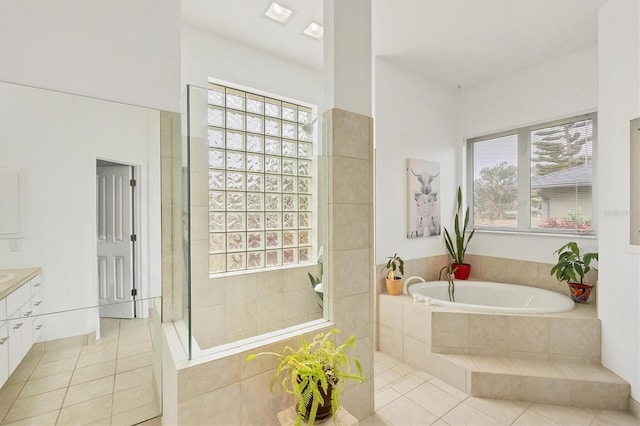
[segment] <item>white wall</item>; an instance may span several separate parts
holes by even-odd
[[[0,2],[0,38],[2,45],[0,52],[0,80],[12,82],[171,111],[179,111],[180,75],[180,0],[174,0],[21,0]]]
[[[461,95],[460,132],[464,139],[522,126],[575,115],[580,113],[596,111],[598,104],[598,46],[591,46],[556,59],[556,60],[509,75],[481,86],[464,90]],[[550,263],[554,261],[553,252],[569,239],[576,240],[583,249],[590,251],[597,251],[597,240],[593,238],[559,237],[486,233],[476,233],[469,247],[468,254],[474,254]]]
[[[97,306],[96,233],[96,157],[138,166],[140,173],[141,214],[143,226],[141,230],[141,265],[151,272],[141,278],[143,286],[151,287],[151,294],[160,295],[160,280],[157,271],[161,270],[159,232],[160,228],[159,111],[0,82],[0,167],[18,167],[26,169],[26,239],[22,239],[22,251],[11,252],[9,240],[0,240],[0,269],[41,266],[43,270],[45,312],[59,312],[71,309],[80,310],[65,316],[47,316],[41,339],[47,340],[92,332],[97,328],[96,309],[83,309]]]
[[[297,100],[318,105],[318,111],[323,113],[323,77],[322,70],[311,69],[217,36],[192,27],[182,26],[182,88],[189,84],[205,88],[210,77]]]
[[[600,264],[598,298],[599,317],[602,321],[603,364],[631,383],[632,398],[640,401],[640,311],[638,307],[640,300],[640,251],[631,249],[629,245],[629,148],[629,120],[640,115],[640,5],[637,0],[611,0],[599,10],[599,72],[600,76],[599,99],[599,132],[600,148],[598,156],[600,232],[599,237]]]
[[[411,158],[440,162],[440,198],[442,225],[450,228],[454,214],[456,189],[460,182],[459,154],[462,150],[462,143],[457,130],[459,99],[458,93],[437,84],[425,78],[405,70],[380,57],[375,59],[375,114],[376,178],[376,264],[383,263],[386,257],[391,256],[396,252],[405,259],[411,259],[437,255],[446,253],[442,235],[422,238],[406,239],[407,230],[406,159]]]

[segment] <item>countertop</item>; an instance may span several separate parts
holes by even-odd
[[[41,268],[37,267],[33,268],[13,269],[6,269],[0,270],[0,274],[4,272],[13,274],[16,276],[12,279],[7,281],[0,284],[0,300],[6,297],[29,280],[35,276],[41,273]]]

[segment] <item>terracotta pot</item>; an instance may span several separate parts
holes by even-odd
[[[471,265],[465,263],[461,264],[453,263],[452,266],[452,270],[455,270],[454,275],[455,279],[463,280],[467,280],[469,277],[471,269]]]
[[[395,279],[391,280],[389,278],[385,278],[387,290],[389,295],[400,295],[402,292],[402,281],[401,277],[395,277],[393,278]]]
[[[591,289],[595,286],[588,284],[584,284],[569,282],[567,282],[571,293],[571,297],[575,302],[580,303],[587,303],[589,297],[591,292]]]

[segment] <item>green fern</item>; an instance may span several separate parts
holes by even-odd
[[[345,353],[349,349],[355,347],[356,341],[355,335],[351,336],[340,345],[336,345],[333,336],[340,333],[340,329],[334,328],[326,333],[318,333],[309,344],[303,337],[300,349],[295,349],[289,346],[284,347],[282,353],[270,352],[262,352],[247,356],[247,362],[261,355],[269,355],[277,357],[280,361],[276,369],[270,385],[271,392],[273,392],[275,384],[279,382],[284,392],[295,395],[298,399],[298,408],[296,425],[300,425],[305,418],[306,408],[310,406],[308,422],[310,426],[314,424],[318,409],[323,402],[321,390],[327,395],[330,383],[333,388],[332,397],[332,410],[331,415],[333,416],[340,403],[340,397],[344,390],[345,382],[349,380],[364,381],[362,366],[358,359]],[[357,372],[352,372],[352,365],[356,368]]]

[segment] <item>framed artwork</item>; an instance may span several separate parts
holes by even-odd
[[[415,238],[422,237],[437,236],[441,234],[441,216],[439,196],[440,184],[440,164],[436,162],[414,159],[407,159],[406,167],[407,185],[407,238]]]

